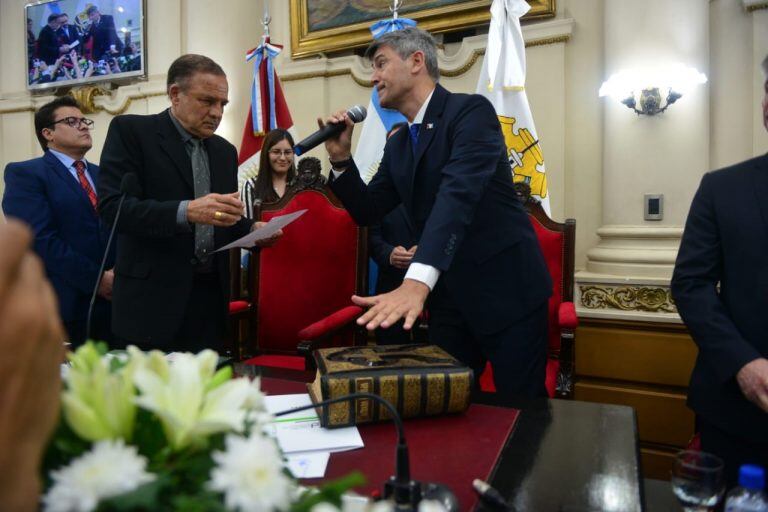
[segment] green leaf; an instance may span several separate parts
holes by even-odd
[[[320,503],[330,503],[339,508],[341,507],[341,498],[344,493],[353,488],[365,485],[366,480],[362,473],[356,471],[343,477],[325,484],[318,488],[316,492],[307,492],[302,495],[297,503],[290,508],[291,512],[309,512],[316,505]]]
[[[140,454],[145,456],[151,461],[156,462],[163,459],[167,451],[168,443],[160,420],[152,413],[143,409],[138,408],[136,417],[133,436],[133,444],[136,445]]]
[[[90,449],[91,443],[80,438],[75,434],[61,416],[60,417],[57,427],[45,451],[41,468],[45,489],[50,485],[50,471],[61,467],[68,464],[71,460],[81,455]]]
[[[175,511],[184,512],[226,512],[227,510],[223,502],[223,497],[219,494],[207,491],[196,494],[180,495],[174,496],[171,502],[171,509]]]
[[[171,479],[166,475],[159,475],[155,480],[139,487],[133,491],[100,502],[98,510],[101,512],[121,512],[144,511],[162,510],[163,508],[159,498],[162,490],[166,489],[172,492],[173,488],[167,489]]]

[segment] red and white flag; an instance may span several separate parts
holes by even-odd
[[[269,37],[264,37],[261,45],[250,50],[246,55],[246,62],[254,60],[253,84],[251,90],[251,107],[245,125],[238,160],[238,182],[241,188],[246,180],[258,174],[260,152],[265,135],[272,129],[281,128],[288,130],[296,138],[291,116],[276,72],[274,68],[273,60],[282,50],[283,46],[270,43]]]

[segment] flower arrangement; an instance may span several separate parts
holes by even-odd
[[[341,506],[341,496],[348,489],[362,483],[362,476],[354,474],[318,489],[302,489],[288,471],[276,442],[264,433],[263,425],[272,419],[265,409],[258,379],[233,378],[230,366],[217,370],[218,355],[209,349],[196,354],[177,354],[171,362],[162,352],[143,352],[134,347],[118,355],[107,354],[107,345],[89,342],[68,356],[71,365],[65,375],[62,396],[62,420],[49,446],[43,463],[45,488],[42,500],[43,510],[54,512],[185,510],[190,511],[285,511],[338,510]]]

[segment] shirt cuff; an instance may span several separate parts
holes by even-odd
[[[405,279],[412,279],[423,283],[429,287],[430,291],[432,291],[440,275],[440,270],[432,266],[414,262],[410,264],[405,276]]]
[[[177,226],[183,232],[190,232],[191,228],[190,224],[187,219],[187,212],[188,208],[189,200],[185,200],[180,202],[177,210],[177,214],[176,218]]]

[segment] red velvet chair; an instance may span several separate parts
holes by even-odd
[[[573,393],[574,331],[578,324],[573,299],[575,237],[575,219],[568,219],[563,223],[556,222],[549,218],[539,202],[530,197],[530,188],[521,184],[516,184],[516,190],[520,199],[524,203],[530,219],[539,240],[553,283],[553,294],[549,300],[548,351],[545,385],[550,397],[571,398]],[[480,379],[480,388],[485,391],[495,391],[491,366],[487,365]]]
[[[326,185],[320,174],[320,165],[317,159],[305,157],[299,165],[299,177],[279,202],[261,206],[255,217],[267,222],[273,217],[307,209],[306,213],[284,229],[284,234],[274,246],[252,251],[248,272],[249,290],[251,298],[250,337],[241,351],[248,364],[296,369],[312,368],[312,351],[321,346],[344,346],[365,343],[366,333],[353,322],[362,313],[362,309],[353,305],[350,299],[353,294],[364,294],[367,280],[367,249],[365,229],[358,227],[348,213]]]

